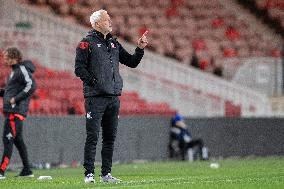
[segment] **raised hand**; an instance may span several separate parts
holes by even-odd
[[[144,33],[138,40],[137,46],[141,49],[143,49],[147,46],[148,42],[147,37],[148,31],[147,29]]]

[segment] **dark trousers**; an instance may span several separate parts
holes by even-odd
[[[189,148],[193,148],[197,147],[198,152],[200,159],[204,158],[202,156],[202,149],[204,146],[203,140],[199,138],[198,139],[194,139],[187,143],[182,143],[181,142],[180,147],[182,150],[182,160],[185,160],[186,153]]]
[[[85,175],[90,173],[94,173],[94,169],[95,169],[94,165],[96,152],[96,147],[99,136],[100,126],[102,129],[102,149],[101,153],[102,161],[101,174],[104,175],[111,172],[113,152],[114,148],[114,142],[116,137],[118,121],[120,102],[118,96],[112,97],[90,97],[85,99],[86,119],[86,134],[87,134],[84,151],[84,161]]]
[[[26,146],[23,140],[23,133],[22,135],[23,129],[23,117],[19,115],[18,116],[14,114],[6,114],[5,117],[4,129],[3,136],[4,151],[0,167],[0,173],[3,175],[10,161],[12,155],[13,149],[13,144],[16,144],[15,145],[18,150],[23,164],[24,170],[30,171],[27,151]]]

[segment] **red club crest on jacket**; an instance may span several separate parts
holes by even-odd
[[[89,47],[89,43],[87,42],[80,42],[78,46],[80,49],[85,49]]]

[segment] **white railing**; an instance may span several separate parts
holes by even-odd
[[[180,65],[174,60],[162,57],[156,54],[146,51],[143,60],[136,70],[121,67],[121,73],[125,80],[125,87],[126,89],[139,91],[144,98],[151,101],[162,101],[167,102],[186,116],[224,116],[224,101],[231,101],[237,105],[241,105],[242,111],[242,116],[265,116],[270,115],[270,106],[268,98],[266,96],[249,89],[236,85],[203,72]],[[1,38],[0,45],[4,45],[7,43],[15,43],[12,45],[25,45],[23,48],[27,56],[35,58],[46,65],[53,68],[73,71],[74,67],[75,45],[72,45],[85,35],[87,29],[70,26],[59,19],[51,16],[47,16],[29,8],[16,5],[13,9],[16,15],[15,17],[16,21],[30,21],[34,27],[35,38],[29,35],[24,35],[18,38],[14,36],[12,40],[7,37]],[[55,36],[59,33],[63,34],[68,39],[73,39],[71,43],[66,43]],[[135,46],[125,43],[122,44],[127,48],[133,50]],[[36,27],[41,25],[47,27]],[[45,33],[45,35],[37,34],[39,33]]]

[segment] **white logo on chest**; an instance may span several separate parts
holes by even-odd
[[[13,137],[11,133],[7,134],[6,136],[8,139],[9,140]]]
[[[102,44],[98,44],[96,45],[100,48]]]
[[[88,112],[86,115],[87,120],[88,119],[92,119],[91,112]]]

